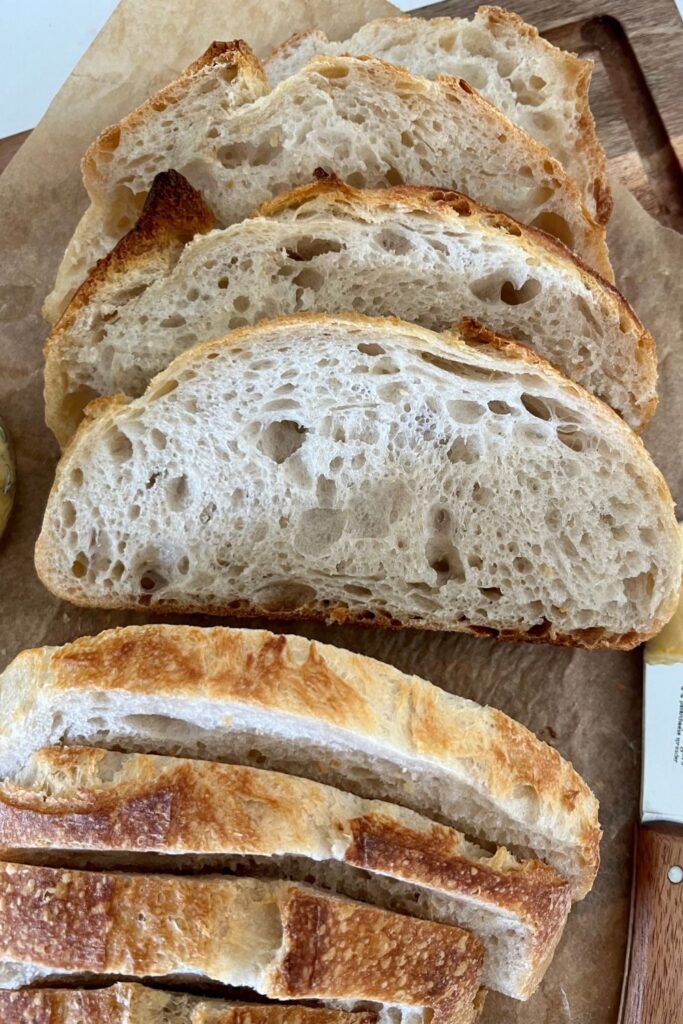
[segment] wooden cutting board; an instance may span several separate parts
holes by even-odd
[[[683,232],[683,23],[673,0],[602,0],[580,0],[568,3],[557,0],[517,0],[505,5],[535,26],[552,43],[596,62],[589,96],[599,135],[607,155],[610,174],[632,190],[644,207],[662,222]],[[448,16],[471,16],[480,4],[474,0],[444,0],[413,12],[425,17]]]

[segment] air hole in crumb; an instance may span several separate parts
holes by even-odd
[[[88,568],[88,561],[87,557],[84,553],[80,553],[73,562],[71,567],[72,575],[77,578],[82,578],[86,575]]]
[[[551,414],[549,407],[543,399],[538,396],[524,392],[520,397],[523,406],[532,416],[545,421],[550,420]]]
[[[461,424],[470,424],[475,423],[481,419],[485,412],[484,406],[474,401],[459,399],[449,401],[446,403],[449,414],[454,421]]]
[[[524,304],[534,299],[541,292],[541,284],[535,279],[529,277],[519,289],[516,289],[512,283],[506,280],[501,287],[500,297],[503,302],[509,305],[519,305]]]
[[[383,355],[387,354],[380,344],[362,342],[357,345],[358,351],[364,354],[372,356]]]
[[[497,415],[509,415],[514,412],[513,408],[504,401],[500,400],[492,400],[488,402],[488,407],[491,412]]]
[[[292,420],[280,420],[272,423],[262,431],[257,446],[262,453],[277,464],[282,464],[302,446],[306,438],[307,428]]]
[[[129,459],[133,453],[133,447],[131,442],[127,435],[118,428],[114,426],[108,431],[106,439],[111,456],[118,462],[123,462]]]
[[[168,580],[155,570],[149,569],[142,574],[140,581],[140,588],[147,593],[151,593],[157,591],[165,586]]]
[[[186,318],[179,314],[172,314],[160,322],[160,326],[164,328],[173,328],[186,325]]]
[[[565,244],[569,249],[573,248],[573,236],[569,225],[565,219],[555,212],[549,211],[543,211],[532,221],[532,225],[555,237]]]

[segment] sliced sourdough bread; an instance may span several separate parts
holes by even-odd
[[[294,1004],[289,1005],[236,1003],[150,988],[133,982],[120,982],[104,988],[0,990],[0,1019],[3,1024],[376,1024],[377,1014],[371,1011],[352,1013],[331,1009],[316,1009]]]
[[[273,85],[297,72],[316,55],[368,54],[402,66],[415,75],[433,78],[445,74],[465,79],[516,124],[546,147],[581,186],[586,206],[602,224],[608,221],[612,206],[603,150],[598,140],[587,96],[593,63],[556,48],[538,35],[538,31],[514,14],[497,7],[480,7],[472,19],[400,17],[383,19],[366,24],[347,40],[332,43],[320,30],[296,34],[275,50],[264,63],[268,77]]]
[[[100,163],[113,159],[119,143],[127,146],[134,165],[139,159],[138,170],[151,178],[173,166],[169,153],[180,165],[200,156],[193,151],[194,127],[201,120],[208,137],[216,130],[216,125],[227,113],[264,95],[270,91],[263,69],[254,54],[243,41],[215,42],[176,80],[155,94],[129,115],[103,133],[98,139]],[[115,242],[133,226],[144,201],[144,192],[120,188],[105,207],[92,205],[86,210],[68,247],[67,254],[60,268],[55,290],[46,299],[42,313],[52,322],[58,318],[64,306],[64,299],[73,293],[100,256],[105,255]]]
[[[589,891],[599,864],[598,803],[586,784],[560,754],[501,712],[458,697],[381,662],[296,636],[278,636],[259,630],[149,625],[112,630],[59,647],[23,651],[0,675],[0,776],[14,778],[38,748],[54,744],[84,745],[250,764],[324,782],[364,797],[385,800],[411,808],[474,836],[540,857],[570,881],[575,899]]]
[[[37,573],[55,595],[84,606],[294,617],[420,627],[590,647],[631,648],[661,629],[677,605],[682,554],[671,496],[641,442],[617,415],[529,351],[472,323],[442,336],[398,320],[308,314],[263,323],[189,350],[153,381],[141,399],[96,401],[59,464],[36,549]]]
[[[641,429],[656,407],[656,357],[653,341],[624,298],[551,237],[482,207],[458,193],[409,186],[362,192],[331,178],[289,192],[264,205],[255,217],[182,246],[182,239],[210,230],[213,218],[197,192],[175,171],[156,177],[140,220],[82,284],[46,343],[46,420],[62,445],[73,435],[89,399],[118,393],[136,397],[171,360],[193,344],[267,317],[307,310],[332,313],[350,309],[369,315],[394,315],[439,331],[469,315],[523,342],[608,403],[636,429]]]
[[[468,929],[477,936],[487,950],[482,984],[522,1000],[532,995],[551,960],[571,906],[569,886],[554,870],[537,860],[517,861],[501,846],[491,854],[468,842],[462,834],[396,805],[365,799],[306,779],[265,770],[186,759],[114,753],[94,748],[50,747],[37,752],[13,779],[0,783],[0,856],[6,860],[74,867],[145,867],[184,872],[209,868],[302,881],[397,912]]]
[[[107,131],[89,148],[83,163],[84,181],[92,202],[65,255],[47,312],[59,312],[99,257],[105,255],[134,222],[157,172],[173,167],[199,189],[222,226],[244,219],[258,204],[282,190],[307,182],[318,167],[335,172],[353,185],[373,187],[406,183],[455,188],[490,206],[551,232],[607,277],[611,275],[604,230],[585,209],[579,188],[546,148],[522,131],[462,79],[445,77],[431,82],[374,58],[319,57],[260,99],[224,110],[220,85],[202,94],[206,109],[187,113],[183,94],[170,106],[162,96]],[[211,75],[212,63],[202,66],[202,76]],[[212,79],[202,77],[203,87]]]
[[[445,1024],[467,1024],[477,1020],[482,1001],[479,982],[484,951],[476,938],[461,929],[397,915],[289,882],[215,876],[194,877],[75,871],[6,863],[0,865],[0,983],[7,988],[58,978],[152,978],[205,981],[250,988],[272,999],[319,999],[326,1004],[377,1008],[379,1021],[388,1023],[396,1017],[406,1024],[435,1021]]]

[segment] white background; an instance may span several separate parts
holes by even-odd
[[[51,99],[116,5],[116,0],[7,0],[0,0],[0,138],[30,129],[38,122]],[[428,0],[393,0],[400,9],[408,10],[424,5]],[[680,11],[683,7],[683,0],[676,0]],[[514,0],[508,0],[509,6],[514,10]]]

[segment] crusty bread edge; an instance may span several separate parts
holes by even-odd
[[[185,896],[166,923],[167,932],[180,933],[189,915],[206,914],[210,888],[225,896],[225,909],[235,908],[232,942],[249,946],[251,924],[246,909],[257,894],[280,919],[281,933],[280,947],[259,965],[260,993],[274,999],[321,998],[367,998],[387,1004],[405,1002],[431,1011],[444,1024],[468,1024],[473,1021],[485,951],[477,938],[462,929],[395,914],[359,902],[347,900],[298,883],[216,877],[191,879],[175,876],[69,870],[0,862],[2,959],[30,963],[30,951],[21,942],[29,927],[23,914],[28,913],[33,950],[47,953],[48,976],[90,970],[98,977],[120,977],[122,967],[134,977],[169,977],[157,967],[160,934],[153,943],[141,942],[137,922],[131,924],[119,908],[121,898],[135,900],[136,893],[149,905],[172,906],[168,899],[176,886]],[[196,928],[184,934],[180,952],[193,973],[221,982],[209,964],[221,965],[221,936]],[[103,926],[107,939],[94,948],[82,941]],[[72,925],[62,931],[62,944],[48,942],[56,923]],[[49,970],[56,953],[59,959],[54,972]]]
[[[61,376],[59,358],[64,339],[73,326],[79,312],[95,300],[102,290],[110,287],[132,270],[161,259],[171,259],[174,250],[179,258],[184,247],[194,236],[208,232],[216,225],[214,215],[197,191],[178,172],[171,170],[157,175],[147,196],[141,214],[133,227],[125,234],[108,254],[97,262],[69,301],[62,314],[50,330],[44,346],[44,395],[46,423],[63,448],[71,436],[71,423],[63,413],[64,394]]]
[[[454,900],[473,898],[491,909],[499,908],[519,919],[528,932],[528,962],[522,993],[527,998],[539,983],[549,947],[557,944],[571,905],[569,885],[555,870],[537,859],[516,860],[500,846],[493,857],[470,854],[463,848],[461,832],[425,818],[414,823],[405,809],[381,801],[353,799],[357,805],[348,817],[334,805],[339,790],[310,780],[263,769],[146,754],[127,754],[126,774],[113,784],[103,784],[97,775],[97,762],[106,752],[97,748],[60,747],[40,749],[34,756],[50,774],[82,768],[70,789],[64,788],[55,797],[39,785],[28,786],[8,780],[0,783],[0,859],[15,861],[40,853],[40,863],[63,867],[69,852],[103,853],[122,854],[155,853],[161,872],[181,856],[188,864],[193,857],[267,856],[275,854],[314,857],[318,830],[312,820],[301,822],[300,807],[310,805],[329,827],[349,837],[348,847],[338,863],[376,874],[385,875]],[[273,814],[284,824],[284,836],[297,836],[298,849],[288,849],[267,831],[261,807],[269,808],[267,829],[276,824]],[[211,824],[202,843],[196,825],[208,811]],[[161,832],[157,807],[172,808]]]
[[[27,691],[27,702],[18,713],[22,722],[32,713],[28,694],[53,693],[58,698],[63,690],[87,688],[94,677],[98,688],[131,693],[145,692],[151,686],[153,692],[163,693],[144,666],[152,655],[151,665],[164,665],[164,685],[191,697],[197,685],[187,675],[185,663],[188,656],[196,664],[196,652],[203,644],[210,661],[217,659],[233,672],[236,664],[249,680],[245,692],[228,677],[215,696],[228,701],[254,700],[253,686],[263,682],[264,670],[279,681],[274,690],[270,682],[259,699],[274,713],[281,707],[280,694],[292,684],[292,665],[296,665],[296,685],[292,692],[302,714],[357,729],[372,737],[375,730],[367,707],[378,687],[384,689],[387,674],[394,688],[404,689],[413,709],[408,749],[429,762],[450,764],[450,750],[459,733],[459,708],[452,709],[453,719],[439,735],[431,705],[439,701],[438,722],[448,718],[452,698],[424,679],[406,674],[384,662],[331,645],[295,635],[277,634],[261,629],[151,624],[113,628],[92,636],[83,636],[63,646],[22,650],[0,676],[0,693],[8,676],[12,692]],[[492,799],[503,800],[511,786],[531,784],[540,791],[543,806],[550,808],[550,816],[564,821],[583,871],[573,885],[573,896],[580,900],[590,889],[599,865],[598,800],[571,764],[522,724],[496,709],[473,705],[477,729],[467,735],[482,737],[476,748],[486,751],[485,764],[494,781]],[[498,749],[514,752],[501,776],[496,765]],[[208,665],[200,673],[200,679],[211,677]]]

